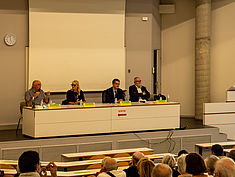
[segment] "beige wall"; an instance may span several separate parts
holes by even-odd
[[[27,4],[25,0],[10,0],[6,1],[0,1],[0,20],[1,24],[0,31],[0,57],[1,61],[0,68],[0,84],[1,82],[0,95],[1,99],[0,106],[0,125],[10,125],[15,124],[19,116],[19,102],[24,99],[25,79],[25,48],[28,44],[28,35],[27,28],[28,24],[27,11]],[[17,37],[17,42],[15,46],[11,47],[6,46],[3,41],[4,37],[8,33],[14,33]]]
[[[176,0],[176,14],[162,15],[162,59],[163,63],[162,70],[162,88],[164,93],[170,95],[171,100],[179,101],[181,104],[181,115],[190,116],[194,116],[194,91],[195,93],[194,84],[195,80],[194,73],[194,47],[195,39],[194,20],[195,9],[194,0]],[[235,64],[233,49],[235,45],[235,23],[233,19],[235,15],[235,0],[212,0],[212,25],[211,48],[211,102],[222,102],[226,100],[226,90],[235,83],[235,78],[232,76],[235,75],[235,71],[233,67]]]
[[[0,0],[0,20],[1,24],[0,31],[0,52],[1,66],[0,75],[1,86],[0,95],[1,99],[0,114],[0,129],[5,128],[16,128],[16,124],[20,115],[19,112],[19,105],[20,101],[24,100],[25,84],[26,80],[25,79],[26,72],[25,71],[25,46],[28,46],[28,9],[27,0]],[[160,48],[160,16],[158,12],[158,4],[159,0],[127,0],[126,17],[126,29],[128,36],[126,34],[127,58],[127,64],[133,70],[132,75],[126,74],[127,80],[126,86],[128,87],[133,81],[133,77],[137,75],[142,76],[143,84],[147,86],[149,90],[152,85],[152,76],[151,72],[152,62],[152,49]],[[17,38],[17,44],[12,47],[7,47],[3,41],[4,35],[9,32],[16,34]],[[87,101],[94,102],[101,102],[101,93],[92,93],[90,94],[86,94]],[[59,103],[65,98],[64,94],[60,95],[52,95],[52,100]],[[146,23],[141,23],[141,16],[148,16],[150,20]]]

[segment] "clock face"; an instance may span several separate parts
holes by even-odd
[[[11,46],[13,46],[16,42],[16,36],[13,34],[7,34],[4,39],[4,40],[6,44],[6,45]]]

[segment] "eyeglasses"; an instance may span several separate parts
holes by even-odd
[[[76,86],[76,84],[71,84],[71,86]]]
[[[137,82],[141,82],[141,80],[136,80],[138,81],[134,81]]]

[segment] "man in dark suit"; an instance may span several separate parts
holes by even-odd
[[[124,101],[125,99],[125,95],[123,90],[119,88],[120,82],[120,80],[118,79],[113,79],[112,84],[113,86],[110,88],[104,91],[105,93],[105,97],[104,102],[107,103],[115,103],[115,99],[118,101],[116,102]]]
[[[145,87],[141,85],[141,81],[140,77],[135,77],[134,80],[134,85],[133,85],[129,87],[129,91],[130,101],[134,102],[138,102],[140,100],[138,99],[148,100],[150,98],[150,94],[147,90],[146,87]]]
[[[139,177],[138,169],[137,168],[137,164],[140,159],[144,157],[144,154],[141,152],[135,152],[132,156],[132,163],[130,167],[126,169],[122,170],[126,172],[126,177]]]

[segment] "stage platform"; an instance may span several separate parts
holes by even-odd
[[[36,139],[28,137],[22,135],[21,130],[16,134],[15,130],[4,130],[0,131],[0,159],[8,160],[17,160],[21,153],[27,150],[34,150],[39,152],[41,161],[61,161],[61,154],[66,153],[81,152],[105,150],[118,149],[135,148],[148,147],[154,149],[154,153],[163,153],[167,152],[176,153],[183,148],[191,152],[195,152],[195,144],[200,143],[206,143],[223,141],[227,141],[227,135],[220,133],[218,127],[203,126],[202,121],[191,118],[181,118],[181,129],[172,130],[142,131],[119,133],[100,134],[90,135],[86,135],[63,137],[41,138]]]

